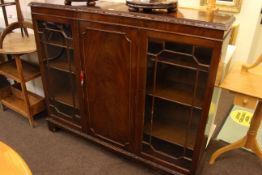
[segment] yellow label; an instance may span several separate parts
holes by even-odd
[[[237,123],[244,126],[249,127],[253,116],[254,115],[250,112],[242,110],[235,110],[233,111],[232,111],[230,115],[233,120]]]

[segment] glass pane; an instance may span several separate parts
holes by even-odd
[[[171,163],[174,163],[184,168],[190,169],[193,153],[197,138],[199,123],[201,118],[206,88],[208,80],[208,74],[209,66],[212,54],[209,49],[204,48],[193,45],[183,44],[174,42],[151,39],[148,43],[147,81],[147,89],[144,124],[143,147],[143,153],[148,154],[156,158],[156,160],[164,160]],[[208,53],[202,53],[206,51]]]
[[[71,120],[77,120],[80,118],[79,103],[79,97],[77,91],[76,82],[76,78],[77,72],[76,72],[74,55],[72,34],[71,25],[60,23],[49,22],[43,21],[38,21],[38,33],[42,44],[43,58],[42,58],[45,65],[45,72],[47,75],[47,81],[49,101],[49,107],[51,114],[60,117]]]
[[[211,61],[212,53],[212,49],[210,48],[205,48],[197,46],[196,45],[194,55],[198,61],[200,65],[201,64],[210,65]]]
[[[58,70],[67,72],[72,73],[76,73],[75,67],[74,64],[74,51],[70,49],[71,50],[68,50],[64,48],[59,47],[50,45],[47,45],[46,48],[47,52],[45,62],[48,66],[53,68],[54,69],[58,69]]]
[[[195,116],[193,121],[190,114],[191,111],[190,108],[179,104],[156,98],[150,97],[148,96],[147,98],[145,123],[144,124],[144,141],[143,152],[150,154],[155,154],[153,155],[157,157],[174,163],[179,164],[188,168],[190,165],[190,161],[189,161],[192,157],[192,150],[194,146],[195,142],[195,138],[196,130],[198,125],[199,117]],[[154,115],[149,115],[151,111]],[[198,110],[194,110],[195,113],[200,113],[196,111]]]
[[[165,64],[159,63],[157,67],[156,87],[154,92],[154,96],[155,95],[161,98],[186,105],[191,106],[193,102],[194,92],[194,85],[196,77],[196,72],[191,70],[178,67]],[[194,105],[194,106],[199,107],[199,101],[197,101]]]
[[[166,42],[165,47],[166,49],[178,52],[191,54],[193,50],[193,46],[192,45],[179,43],[173,42]]]
[[[50,105],[56,113],[57,114],[62,117],[72,118],[75,117],[79,118],[79,98],[76,90],[75,83],[73,82],[75,79],[75,75],[73,74],[69,74],[62,71],[58,71],[58,70],[47,67],[48,77],[48,89],[50,101]]]

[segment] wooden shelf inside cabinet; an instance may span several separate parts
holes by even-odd
[[[172,51],[165,50],[159,54],[156,54],[148,53],[148,55],[151,59],[151,61],[156,61],[161,63],[175,66],[180,67],[186,68],[194,70],[198,70],[206,72],[208,71],[209,67],[208,65],[200,64],[198,64],[190,54],[177,53]],[[156,58],[157,56],[158,58],[158,59]]]
[[[50,42],[46,42],[46,44],[58,47],[65,48],[73,49],[72,44],[72,43],[68,45],[70,46],[68,46],[62,42],[56,41],[52,41]]]
[[[11,62],[7,62],[0,65],[0,74],[1,74],[18,82],[21,82],[21,80],[17,71],[17,69],[15,61],[9,61]],[[24,70],[23,73],[25,81],[26,82],[32,80],[37,77],[40,76],[40,72],[38,66],[36,66],[25,61],[22,61],[23,69]]]
[[[75,73],[75,67],[73,62],[71,65],[70,65],[66,59],[55,59],[57,60],[50,61],[48,62],[48,66],[51,68],[65,72],[71,73]]]
[[[42,43],[53,46],[63,48],[73,49],[72,42],[71,38],[70,40],[69,38],[68,45],[66,45],[66,43],[62,41],[57,40],[43,41],[42,42]]]
[[[150,137],[149,135],[145,134],[144,138],[148,139],[142,142],[143,146],[143,150],[142,154],[145,156],[148,156],[154,159],[159,160],[166,160],[164,161],[172,164],[186,171],[188,171],[192,165],[192,157],[193,152],[192,149],[188,149],[188,148],[185,149],[181,146],[170,143],[153,136]],[[153,141],[153,145],[148,142],[150,139],[152,143]],[[186,153],[183,156],[182,153]]]
[[[9,87],[11,88],[11,93],[5,97],[6,98],[1,99],[1,103],[7,107],[17,112],[26,117],[30,117],[29,111],[27,109],[26,103],[20,90],[13,87]],[[45,107],[44,98],[33,93],[28,91],[28,96],[30,105],[30,109],[31,115],[35,115],[44,110]]]
[[[157,138],[173,144],[175,144],[183,147],[186,142],[186,133],[188,125],[187,123],[182,123],[180,122],[176,124],[178,125],[172,126],[167,121],[164,121],[158,120],[153,123],[153,129],[150,133],[150,123],[147,124],[146,123],[144,132],[148,135],[151,135]],[[192,129],[193,128],[197,128],[197,126],[192,126],[188,131],[188,136],[186,148],[193,150],[195,142],[196,136],[195,138],[196,130]]]
[[[193,107],[198,109],[202,109],[202,103],[203,103],[201,99],[197,98],[194,101],[194,103],[192,103],[193,96],[185,91],[181,91],[174,88],[173,88],[161,87],[163,88],[158,88],[153,94],[153,92],[152,88],[149,88],[149,90],[147,92],[148,95],[154,97],[155,97],[169,101],[179,103],[188,106],[193,106]],[[185,87],[186,89],[186,86]]]
[[[73,108],[79,108],[79,105],[78,100],[75,100],[75,104],[74,105],[73,97],[71,91],[69,91],[63,90],[65,91],[61,91],[55,95],[55,100],[65,105],[69,106]]]

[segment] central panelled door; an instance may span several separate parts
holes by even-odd
[[[135,67],[137,56],[137,45],[135,42],[136,30],[125,27],[113,26],[88,22],[81,22],[80,27],[82,60],[83,62],[84,78],[83,87],[85,87],[85,94],[87,97],[85,103],[86,109],[86,113],[88,117],[88,134],[126,150],[132,151],[133,147],[134,119],[135,83],[135,78],[136,72]]]

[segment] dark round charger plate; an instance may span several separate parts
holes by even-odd
[[[95,6],[96,2],[94,2],[98,0],[65,0],[64,3],[66,5],[72,5],[72,2],[86,2],[86,5],[89,6]]]
[[[155,9],[166,9],[168,13],[169,12],[175,12],[177,9],[177,0],[126,0],[126,3],[129,8],[129,11],[134,11],[136,12],[140,10],[141,9],[145,12],[150,12]]]

